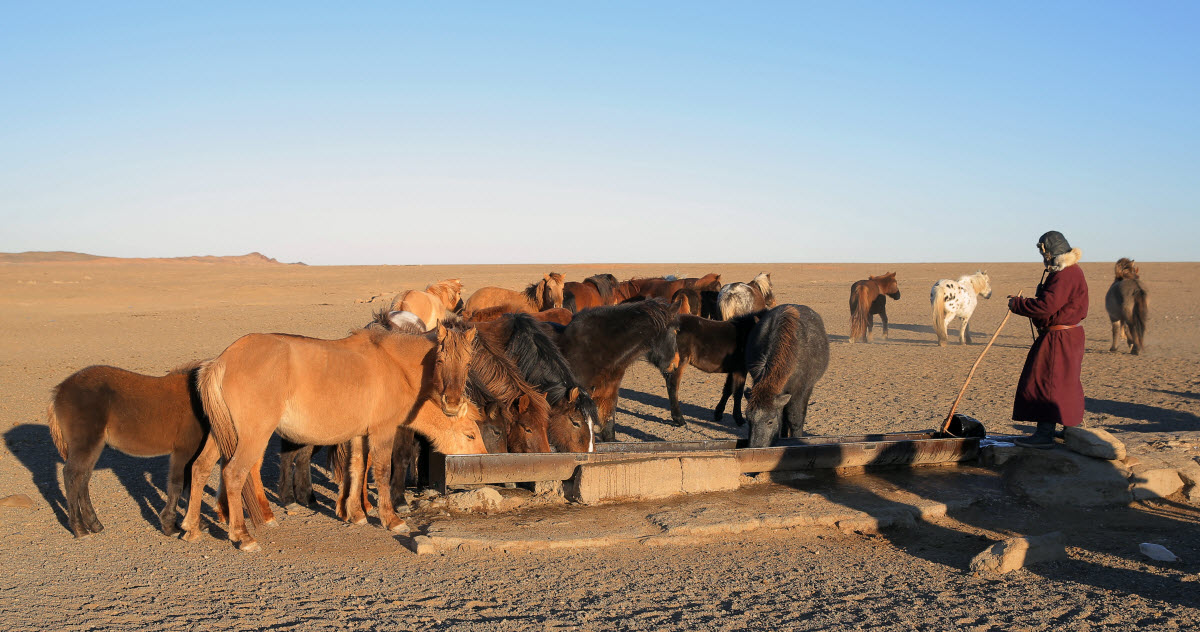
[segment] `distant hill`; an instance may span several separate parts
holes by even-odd
[[[0,253],[0,264],[73,263],[107,263],[130,262],[165,263],[169,262],[188,263],[217,263],[247,265],[306,265],[302,263],[286,264],[257,252],[236,256],[214,256],[210,255],[168,258],[129,258],[105,257],[81,253],[61,251],[34,251],[18,253]]]

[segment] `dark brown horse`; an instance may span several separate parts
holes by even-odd
[[[601,428],[600,437],[602,441],[615,441],[614,419],[621,381],[626,370],[635,361],[644,358],[663,372],[673,371],[678,361],[675,346],[675,338],[679,323],[680,304],[671,304],[658,300],[647,300],[637,302],[594,308],[577,313],[569,326],[563,329],[557,341],[575,376],[588,387],[596,404]]]
[[[881,319],[884,340],[888,338],[888,319],[886,313],[886,296],[898,301],[900,294],[895,271],[879,276],[870,276],[865,280],[856,281],[851,286],[849,302],[850,310],[850,331],[849,342],[870,342],[872,337],[873,317],[877,313]]]
[[[720,320],[718,297],[718,292],[713,290],[697,290],[693,288],[681,288],[671,298],[671,302],[685,301],[683,312],[709,319]]]
[[[616,298],[615,303],[626,302],[636,298],[648,299],[655,298],[671,301],[678,291],[685,288],[700,291],[716,291],[720,289],[720,274],[710,273],[703,277],[695,278],[676,278],[672,277],[640,278],[631,279],[619,284],[614,292]]]
[[[822,319],[810,307],[799,305],[781,305],[767,312],[750,332],[746,350],[746,366],[754,384],[748,397],[746,415],[750,425],[749,447],[769,447],[776,436],[803,437],[808,404],[815,384],[825,372],[829,359],[829,343]]]
[[[587,278],[582,282],[565,282],[563,290],[564,295],[563,307],[574,313],[588,308],[614,304],[613,291],[618,282],[612,274],[598,274]]]
[[[1123,331],[1132,355],[1139,355],[1144,348],[1143,340],[1148,319],[1148,293],[1140,280],[1138,268],[1133,265],[1133,259],[1121,258],[1115,265],[1115,279],[1106,294],[1105,301],[1106,309],[1112,325],[1112,342],[1109,352],[1116,352],[1119,339]]]
[[[746,376],[745,354],[746,342],[750,331],[765,311],[737,317],[730,321],[716,321],[687,314],[680,314],[678,332],[676,338],[678,361],[674,369],[663,374],[666,382],[673,425],[682,426],[686,423],[679,408],[678,389],[685,368],[689,364],[707,373],[727,373],[721,398],[713,413],[714,421],[721,422],[728,399],[733,396],[733,414],[736,425],[740,426],[745,424],[741,409],[741,403]]]
[[[170,455],[166,505],[159,515],[162,532],[168,535],[176,533],[176,506],[190,474],[191,489],[184,523],[185,539],[193,540],[199,537],[200,506],[204,485],[219,456],[215,442],[209,441],[208,432],[200,422],[203,412],[188,385],[197,362],[159,377],[148,376],[109,366],[92,366],[76,372],[54,388],[52,401],[48,408],[48,424],[53,442],[66,462],[64,473],[68,521],[77,538],[97,533],[103,529],[90,500],[89,479],[105,444],[132,456],[147,457]],[[272,524],[274,519],[256,471],[250,483],[264,522]]]

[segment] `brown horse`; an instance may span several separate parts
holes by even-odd
[[[679,408],[678,389],[685,368],[689,364],[707,373],[726,373],[727,377],[719,403],[714,410],[713,419],[719,423],[723,417],[725,406],[732,394],[734,401],[733,416],[738,427],[745,423],[741,409],[741,403],[747,371],[745,363],[746,341],[750,331],[765,311],[736,317],[730,321],[716,321],[684,313],[679,316],[679,327],[676,339],[678,359],[673,370],[663,373],[666,382],[673,424],[683,427],[686,423]]]
[[[1121,258],[1115,264],[1115,279],[1105,296],[1105,306],[1112,325],[1112,342],[1109,352],[1116,352],[1119,338],[1123,332],[1133,355],[1139,355],[1144,349],[1143,339],[1146,325],[1149,319],[1148,294],[1144,285],[1140,282],[1139,269],[1133,265],[1133,259]]]
[[[68,521],[76,537],[82,537],[103,531],[90,499],[89,480],[96,462],[106,444],[131,456],[146,457],[170,455],[166,505],[159,515],[162,532],[170,536],[176,533],[176,506],[189,476],[188,465],[192,461],[187,515],[184,521],[185,539],[194,540],[199,536],[200,508],[204,485],[220,453],[197,417],[198,403],[192,400],[188,377],[199,362],[176,369],[162,377],[148,376],[109,366],[91,366],[75,373],[56,386],[48,410],[48,424],[53,442],[66,462],[64,473]],[[263,521],[273,524],[274,518],[256,471],[250,482]]]
[[[572,312],[564,308],[553,308],[536,312],[527,312],[523,310],[512,310],[507,306],[498,306],[479,310],[470,314],[468,321],[472,323],[489,322],[499,319],[508,314],[519,313],[525,313],[536,320],[544,322],[552,322],[564,325],[569,324],[573,316]]]
[[[399,294],[392,303],[390,311],[400,311],[413,313],[421,320],[426,331],[431,330],[444,319],[447,313],[454,313],[463,307],[461,296],[463,284],[460,279],[448,279],[427,286],[424,291],[408,290]]]
[[[757,275],[748,283],[737,282],[725,285],[720,289],[718,297],[719,310],[722,320],[729,320],[737,316],[775,307],[776,303],[771,282],[770,274],[764,272]]]
[[[531,284],[522,292],[492,286],[481,288],[472,294],[464,305],[462,314],[469,319],[473,313],[491,307],[506,306],[509,312],[533,312],[562,307],[564,279],[562,274],[551,272],[544,275],[542,279]]]
[[[710,273],[703,277],[683,278],[666,277],[648,278],[635,278],[618,284],[614,291],[615,303],[625,302],[638,298],[646,299],[657,298],[671,301],[678,291],[682,289],[694,289],[698,291],[714,291],[720,288],[720,274]]]
[[[198,380],[202,402],[223,456],[227,461],[222,474],[229,506],[229,538],[246,552],[259,549],[242,520],[241,499],[229,490],[239,490],[261,456],[273,430],[297,444],[334,445],[366,434],[376,454],[391,454],[396,428],[402,424],[429,437],[435,448],[447,453],[484,453],[477,423],[465,417],[467,366],[471,358],[475,331],[439,326],[434,334],[419,336],[396,333],[361,331],[335,341],[277,334],[252,334],[243,337],[201,368]],[[388,530],[398,530],[405,525],[394,513],[388,485],[381,485],[379,503],[380,520]],[[439,404],[445,415],[434,424],[417,415],[420,406],[429,399]],[[391,459],[379,459],[375,464],[375,478],[380,481],[390,481]]]
[[[611,274],[598,274],[587,278],[582,282],[564,282],[564,294],[563,307],[574,313],[588,308],[614,304],[613,289],[618,283],[615,277]]]
[[[849,342],[870,342],[872,337],[873,315],[878,314],[881,319],[884,339],[888,339],[888,320],[885,307],[886,296],[898,301],[900,294],[895,271],[879,276],[868,276],[868,279],[854,282],[851,287],[849,303],[850,309],[850,331]]]

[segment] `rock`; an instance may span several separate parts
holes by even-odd
[[[1130,478],[1133,496],[1136,500],[1142,500],[1154,498],[1164,498],[1172,495],[1181,490],[1184,485],[1183,481],[1176,470],[1167,468],[1147,469],[1136,468]]]
[[[1122,460],[1126,458],[1127,452],[1124,443],[1107,431],[1099,428],[1065,427],[1063,435],[1064,441],[1068,449],[1084,455],[1107,460]]]
[[[993,441],[986,444],[981,443],[980,454],[979,458],[982,465],[989,467],[997,467],[1005,463],[1015,456],[1022,453],[1025,449],[1017,446],[1013,443],[1000,441]]]
[[[1141,543],[1138,551],[1154,560],[1166,562],[1174,562],[1180,559],[1170,551],[1161,545],[1151,543]]]
[[[969,566],[972,571],[1002,574],[1037,563],[1050,561],[1067,559],[1063,534],[1059,531],[1039,536],[1012,538],[993,545],[973,558]]]
[[[490,487],[484,487],[474,490],[452,494],[448,497],[450,509],[461,512],[478,512],[489,513],[498,510],[503,500],[502,495],[496,490]]]
[[[552,481],[542,481],[534,482],[532,492],[537,496],[564,496],[564,488],[563,481],[554,480]]]
[[[30,497],[24,494],[15,494],[0,498],[0,507],[12,508],[33,509],[33,502]]]
[[[1141,460],[1139,457],[1130,455],[1126,457],[1123,461],[1127,467],[1131,468],[1141,464]]]
[[[1026,449],[1005,464],[1003,475],[1006,489],[1044,507],[1071,506],[1086,507],[1127,504],[1132,502],[1128,469],[1119,461],[1100,460],[1063,449],[1046,450]]]
[[[1196,486],[1200,481],[1200,465],[1194,461],[1189,461],[1177,470],[1177,472],[1187,487],[1191,488]]]

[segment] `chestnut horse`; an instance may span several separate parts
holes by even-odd
[[[1123,332],[1133,355],[1139,355],[1144,348],[1143,341],[1146,325],[1149,319],[1148,308],[1148,295],[1145,287],[1140,281],[1139,272],[1132,259],[1122,258],[1115,263],[1115,279],[1105,296],[1105,306],[1112,325],[1112,342],[1109,351],[1116,352],[1119,338]]]
[[[529,312],[511,309],[507,306],[498,306],[479,310],[470,314],[469,322],[476,323],[493,321],[510,314],[526,314],[539,321],[548,322],[554,322],[565,326],[570,323],[573,313],[565,308],[553,308],[536,312]]]
[[[396,427],[404,425],[429,437],[435,448],[447,453],[484,453],[477,423],[465,417],[467,365],[472,355],[475,330],[439,327],[429,336],[361,331],[335,341],[277,334],[245,335],[200,369],[198,381],[202,401],[226,464],[222,473],[229,510],[229,537],[245,552],[260,548],[243,523],[240,497],[229,490],[240,490],[251,469],[259,462],[272,431],[296,443],[332,445],[366,434],[376,454],[391,454]],[[399,530],[404,524],[393,511],[389,485],[380,485],[379,514],[386,529]],[[415,414],[427,399],[440,404],[444,417],[433,424]],[[390,481],[391,459],[379,459],[375,464],[376,480]]]
[[[727,373],[721,398],[713,412],[713,420],[718,422],[722,420],[726,404],[733,395],[733,417],[738,426],[744,425],[741,403],[746,376],[745,355],[746,341],[750,331],[765,312],[758,312],[740,316],[728,321],[716,321],[688,314],[680,314],[676,340],[678,361],[672,371],[664,372],[673,425],[682,426],[687,425],[679,408],[678,389],[685,368],[689,364],[707,373]]]
[[[770,274],[764,272],[757,275],[748,283],[737,282],[725,285],[720,289],[718,298],[719,308],[722,320],[729,320],[736,316],[775,307],[776,303],[771,283]]]
[[[526,311],[533,312],[562,307],[564,279],[562,274],[551,272],[544,275],[542,279],[531,284],[522,292],[492,286],[480,288],[469,297],[464,305],[462,314],[469,319],[472,313],[491,307],[506,306],[510,312]]]
[[[424,291],[408,290],[399,294],[393,301],[390,310],[414,313],[422,322],[425,331],[431,330],[444,319],[446,314],[461,311],[463,306],[461,296],[463,284],[460,279],[448,279],[427,286]]]
[[[130,456],[147,457],[170,455],[166,506],[159,514],[161,529],[167,536],[176,533],[176,506],[190,475],[190,489],[187,513],[184,522],[186,540],[199,538],[200,509],[204,485],[219,456],[216,445],[198,418],[202,412],[189,387],[190,376],[199,362],[176,369],[162,377],[148,376],[109,366],[92,366],[74,373],[54,388],[52,401],[48,408],[48,425],[53,442],[66,463],[64,471],[68,521],[76,537],[82,537],[103,531],[90,499],[89,480],[96,462],[106,444]],[[250,481],[258,513],[251,513],[256,521],[275,522],[256,471]]]
[[[872,337],[871,332],[873,328],[873,315],[878,314],[881,319],[884,340],[888,338],[888,320],[885,307],[886,296],[898,301],[900,294],[895,271],[879,276],[868,276],[868,280],[859,280],[852,284],[849,301],[850,313],[850,331],[849,342],[870,342]]]
[[[613,290],[618,284],[617,279],[611,274],[598,274],[587,278],[582,282],[564,282],[564,292],[563,307],[574,313],[588,308],[614,304]]]
[[[799,305],[781,305],[767,312],[750,332],[746,349],[746,364],[753,383],[747,402],[746,416],[750,424],[749,447],[769,447],[776,436],[803,437],[808,404],[815,384],[823,375],[829,362],[829,341],[821,318],[810,307]],[[784,417],[787,422],[786,427],[781,423]]]
[[[671,304],[655,299],[589,309],[579,312],[557,337],[557,342],[574,373],[582,383],[587,385],[596,404],[602,441],[615,441],[615,414],[621,380],[628,367],[639,359],[647,360],[662,372],[673,371],[677,361],[675,337],[679,322],[680,303]]]

